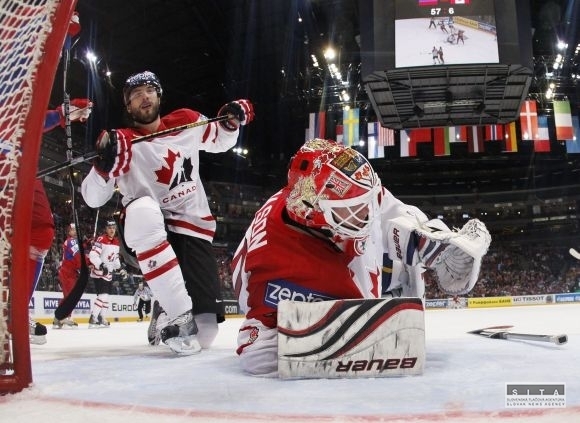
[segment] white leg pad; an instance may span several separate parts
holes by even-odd
[[[282,301],[278,304],[278,376],[285,379],[314,378],[341,378],[396,377],[422,374],[425,362],[425,339],[424,308],[421,298],[401,298],[388,299],[340,300],[310,303],[306,302]]]

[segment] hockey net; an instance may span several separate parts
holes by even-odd
[[[1,280],[0,287],[0,394],[18,392],[32,383],[32,375],[28,331],[29,281],[32,276],[27,275],[32,209],[33,183],[35,179],[45,114],[61,51],[76,0],[0,0],[0,265]]]

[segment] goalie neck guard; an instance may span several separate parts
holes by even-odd
[[[305,143],[291,160],[288,175],[288,187],[290,191],[286,203],[286,209],[291,219],[305,226],[320,230],[329,230],[334,235],[342,238],[359,239],[367,237],[370,230],[371,223],[378,213],[379,198],[381,191],[380,179],[364,156],[356,151],[331,141],[319,139],[314,139]]]
[[[157,92],[159,98],[161,97],[163,92],[161,84],[157,76],[153,72],[149,71],[145,71],[143,72],[134,74],[128,77],[125,83],[123,90],[124,100],[126,104],[130,103],[130,95],[133,89],[145,85],[149,86],[154,87]]]

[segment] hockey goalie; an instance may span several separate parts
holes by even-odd
[[[252,375],[287,378],[385,377],[423,374],[425,356],[424,309],[423,300],[425,287],[422,275],[427,268],[433,273],[441,290],[450,295],[460,295],[469,292],[477,281],[482,258],[487,251],[491,238],[484,224],[475,218],[458,230],[451,230],[440,220],[431,220],[417,208],[403,203],[382,186],[378,176],[364,156],[352,149],[327,140],[315,139],[305,143],[293,157],[289,166],[287,186],[267,200],[256,214],[236,252],[232,263],[234,283],[240,306],[246,317],[239,331],[237,351],[243,370]]]

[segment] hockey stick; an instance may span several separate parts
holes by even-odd
[[[150,140],[157,137],[188,129],[230,119],[233,118],[229,115],[223,115],[212,118],[182,125],[135,138],[132,140],[132,144]],[[64,162],[47,168],[38,172],[36,177],[40,178],[81,163],[92,160],[100,155],[96,152],[93,152],[86,155],[68,159]]]
[[[85,290],[89,279],[89,273],[85,258],[85,254],[82,242],[82,232],[78,216],[78,210],[76,204],[76,188],[74,182],[74,171],[72,167],[69,168],[69,179],[71,190],[71,205],[72,213],[77,235],[77,240],[81,262],[80,272],[74,287],[69,293],[60,303],[55,311],[55,319],[62,320],[68,317],[73,311]],[[72,152],[72,139],[70,115],[70,97],[68,93],[67,86],[68,67],[70,59],[70,43],[65,43],[63,59],[63,81],[64,103],[65,130],[67,145],[67,158],[69,161],[73,159]]]
[[[69,170],[69,176],[71,187],[71,205],[73,212],[73,218],[77,232],[77,241],[79,249],[78,253],[81,258],[81,266],[79,275],[73,288],[69,294],[65,297],[63,299],[55,311],[55,319],[62,320],[69,316],[75,308],[78,302],[81,298],[87,286],[89,278],[89,270],[86,262],[84,249],[82,241],[81,227],[80,227],[76,205],[76,191],[73,179],[74,175],[74,171],[71,167]]]
[[[579,260],[580,260],[580,252],[579,252],[575,249],[574,248],[570,248],[569,251],[570,255],[575,258]]]
[[[513,327],[511,326],[496,326],[470,331],[468,333],[482,336],[493,339],[516,340],[522,340],[553,343],[557,345],[562,345],[567,343],[568,339],[567,335],[563,334],[559,335],[548,335],[532,334],[512,333],[508,331]]]

